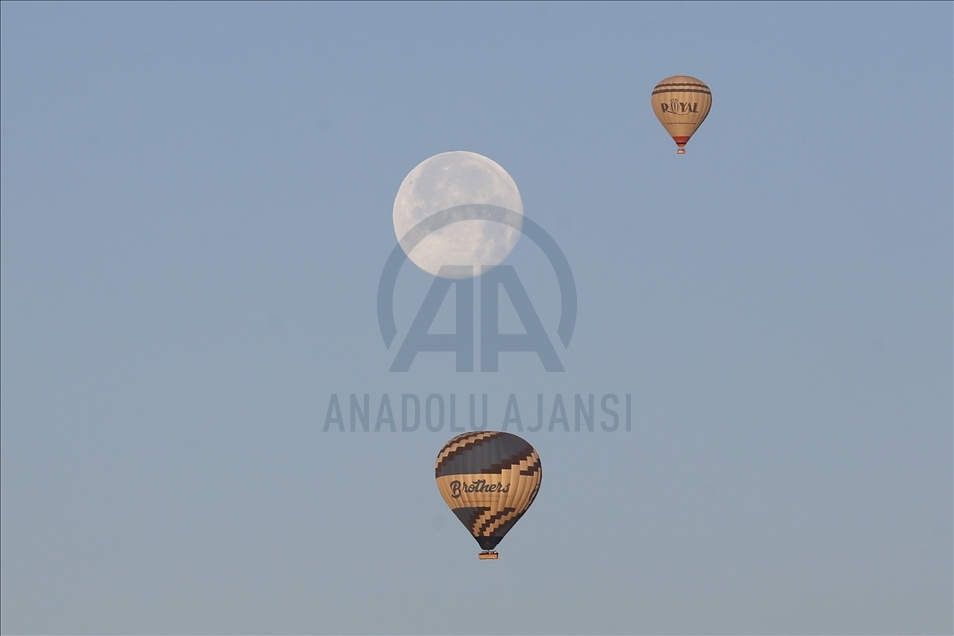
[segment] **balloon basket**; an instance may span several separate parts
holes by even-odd
[[[677,154],[682,155],[686,154],[686,150],[683,148],[678,148],[677,150]]]
[[[481,560],[494,560],[498,559],[498,553],[495,551],[486,551],[479,553],[478,558]]]

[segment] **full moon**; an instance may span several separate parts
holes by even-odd
[[[455,206],[473,204],[488,204],[502,207],[523,215],[523,206],[517,186],[509,174],[493,160],[473,152],[455,151],[432,156],[415,167],[401,183],[393,207],[393,225],[398,242],[419,222],[436,213]],[[479,275],[482,267],[493,267],[502,262],[513,249],[520,237],[520,229],[490,220],[465,220],[448,225],[430,234],[406,254],[413,263],[430,274],[438,276],[443,265],[472,266],[471,276]]]

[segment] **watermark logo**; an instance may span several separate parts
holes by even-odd
[[[469,204],[451,207],[426,217],[407,232],[393,250],[384,267],[378,286],[377,307],[379,328],[385,344],[389,349],[397,334],[393,311],[394,290],[401,267],[416,247],[429,236],[448,226],[468,221],[483,221],[496,223],[515,229],[535,243],[547,258],[557,277],[561,298],[561,311],[557,334],[564,347],[568,347],[576,322],[577,300],[575,282],[567,259],[555,241],[540,225],[516,211],[490,204]],[[456,372],[474,371],[474,266],[442,264],[389,369],[393,372],[407,372],[419,352],[453,352],[456,357]],[[537,354],[546,372],[561,372],[564,368],[555,349],[514,268],[508,265],[482,265],[480,271],[480,371],[497,372],[500,352],[531,352]],[[456,317],[455,334],[431,334],[429,330],[452,285],[456,286]],[[499,294],[501,290],[507,294],[525,330],[524,334],[499,334]]]
[[[334,431],[411,433],[421,430],[437,433],[445,429],[452,434],[487,430],[493,422],[494,430],[524,432],[594,432],[598,430],[611,433],[621,429],[628,433],[632,430],[633,412],[632,396],[629,392],[619,395],[614,393],[565,395],[558,393],[553,395],[537,394],[535,400],[512,393],[505,399],[491,401],[489,394],[447,395],[432,393],[424,397],[410,392],[395,396],[393,407],[391,396],[386,393],[373,397],[368,393],[340,397],[334,392],[329,399],[323,426],[324,432]]]
[[[577,289],[569,262],[558,244],[538,223],[524,215],[522,201],[513,179],[496,162],[475,153],[451,152],[433,156],[415,167],[402,182],[395,200],[393,218],[397,243],[386,260],[378,282],[376,307],[379,331],[385,346],[394,353],[389,372],[408,373],[420,355],[438,353],[458,372],[498,372],[501,352],[523,353],[538,361],[545,372],[565,372],[557,348],[568,349],[577,320]],[[537,433],[631,432],[633,425],[633,395],[618,388],[602,391],[520,393],[520,386],[501,388],[501,394],[476,393],[469,376],[456,376],[456,387],[440,392],[424,390],[394,394],[370,391],[334,393],[327,396],[323,432],[380,433],[456,433],[490,430]],[[502,263],[523,236],[541,251],[556,277],[559,294],[559,319],[552,339],[514,266]],[[404,336],[400,338],[395,318],[395,292],[400,272],[407,261],[434,277]],[[452,494],[497,492],[499,484],[481,480],[451,483]],[[453,332],[437,332],[435,321],[453,288],[454,302]],[[501,333],[501,305],[509,299],[523,333]],[[474,295],[479,291],[479,308]]]

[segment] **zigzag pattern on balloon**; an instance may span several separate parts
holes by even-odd
[[[521,461],[535,451],[531,445],[517,436],[505,432],[490,431],[482,432],[465,433],[450,441],[439,454],[435,468],[435,476],[438,477],[449,474],[465,474],[474,473],[493,474]]]
[[[436,482],[442,497],[458,518],[484,549],[492,549],[524,514],[538,494],[542,478],[542,466],[539,456],[530,444],[516,436],[505,432],[481,431],[462,434],[449,441],[438,455],[435,467]]]

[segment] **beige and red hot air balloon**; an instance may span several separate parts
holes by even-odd
[[[652,108],[658,119],[677,145],[677,154],[685,154],[685,145],[708,115],[712,101],[710,89],[703,81],[687,76],[673,76],[659,82],[652,92]]]

